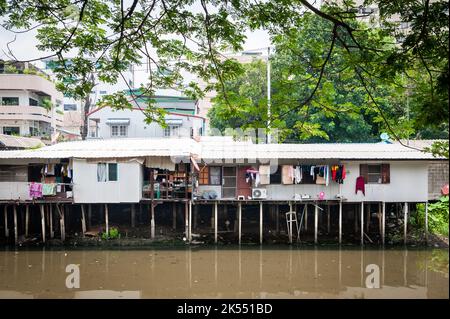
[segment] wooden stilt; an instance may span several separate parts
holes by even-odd
[[[369,233],[370,221],[370,207],[371,209],[370,203],[368,203],[366,209],[367,207],[366,216],[366,233]]]
[[[361,246],[362,245],[364,244],[364,202],[361,202],[360,222],[361,242]]]
[[[50,238],[53,239],[54,237],[53,220],[53,209],[52,204],[49,204],[49,226]]]
[[[189,234],[188,239],[190,244],[192,240],[192,202],[190,199],[188,203],[187,202],[188,210],[188,217],[189,215],[188,224],[188,233]]]
[[[342,207],[343,209],[342,205],[342,201],[339,201],[339,244],[343,243],[342,242]]]
[[[176,214],[177,216],[176,211],[177,213],[176,207],[176,203],[174,203],[176,202],[172,203],[172,229],[175,230],[176,230],[176,217],[177,219]]]
[[[304,204],[306,205],[305,208],[305,231],[309,230],[308,229],[308,204]]]
[[[379,235],[382,236],[382,220],[381,203],[378,203],[378,207],[377,214],[379,230]]]
[[[242,205],[240,201],[238,204],[238,240],[239,244],[241,244],[241,240],[242,222]],[[278,217],[277,218],[278,220]]]
[[[385,230],[386,212],[386,203],[384,202],[382,202],[382,236],[381,234],[382,239],[382,243],[384,246],[385,242]]]
[[[42,237],[43,242],[45,243],[45,236],[46,238],[45,229],[45,213],[43,204],[40,204],[41,221]]]
[[[189,217],[188,204],[186,201],[185,206],[185,215],[184,213],[185,219],[185,236],[187,241],[189,242],[189,236],[190,238],[189,229]]]
[[[151,237],[152,239],[155,238],[155,208],[155,204],[153,202],[150,204],[151,212]]]
[[[214,240],[217,245],[218,239],[218,205],[217,200],[214,204]]]
[[[18,233],[17,216],[17,206],[15,205],[13,205],[13,210],[14,228],[14,240],[16,246],[18,243]]]
[[[260,244],[264,243],[263,242],[263,204],[264,203],[260,202]]]
[[[84,237],[86,232],[86,228],[85,211],[85,207],[82,203],[81,205],[81,219],[82,233],[82,237]]]
[[[87,226],[88,224],[88,228],[89,230],[92,226],[92,204],[88,204],[88,221]]]
[[[317,202],[315,206],[314,217],[314,243],[317,244],[318,240],[318,208]]]
[[[428,235],[428,202],[426,202],[425,205],[425,234],[426,242],[428,245],[428,238],[429,240]]]
[[[404,242],[405,246],[407,242],[407,231],[408,215],[408,204],[409,203],[405,202],[404,207]]]
[[[330,204],[328,204],[327,207],[327,234],[331,233],[330,232]]]
[[[278,236],[279,234],[279,206],[280,205],[276,204],[275,208],[275,212],[276,228],[276,232]]]
[[[355,236],[358,232],[358,207],[356,207],[358,206],[354,207],[354,226]]]
[[[136,211],[135,210],[135,204],[131,204],[131,213],[130,211],[131,217],[130,215],[131,219],[131,227],[134,228],[135,226]]]
[[[8,220],[8,216],[7,205],[4,205],[4,216],[5,232],[5,237],[7,237],[8,239],[9,235]]]
[[[25,206],[25,237],[28,237],[29,233],[29,206],[27,203]]]
[[[109,238],[109,213],[108,204],[106,204],[104,205],[105,211],[105,221],[106,233]]]
[[[60,236],[62,241],[65,241],[65,215],[63,206],[59,207],[58,203],[57,205],[56,203],[56,207],[59,214],[60,220]]]

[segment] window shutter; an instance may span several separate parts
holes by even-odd
[[[367,184],[368,182],[368,164],[360,164],[360,176],[363,176],[364,178],[364,183]]]
[[[382,164],[381,167],[382,183],[385,184],[390,183],[390,164]]]

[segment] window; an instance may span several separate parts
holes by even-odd
[[[122,137],[127,136],[127,126],[125,125],[112,125],[111,128],[111,136],[116,137]]]
[[[164,128],[164,136],[167,137],[174,136],[178,136],[179,134],[179,126],[166,126],[168,127]]]
[[[199,174],[199,184],[202,185],[221,185],[222,177],[221,171],[221,167],[215,166],[206,166],[202,168]]]
[[[20,127],[3,127],[3,134],[8,135],[20,135]]]
[[[360,175],[363,176],[366,184],[383,184],[390,183],[390,164],[360,164]]]
[[[19,98],[17,97],[2,97],[1,99],[2,103],[1,104],[3,105],[12,106],[10,105],[17,106],[19,105]]]
[[[30,136],[39,136],[39,129],[34,127],[29,126],[31,127],[29,127]]]
[[[29,105],[32,106],[38,106],[38,101],[36,99],[30,98],[29,99]]]
[[[73,111],[77,110],[77,105],[75,104],[64,104],[64,106],[63,106],[65,111]]]
[[[281,166],[277,166],[277,171],[270,175],[270,184],[281,184],[282,169]]]
[[[98,163],[97,166],[97,180],[98,182],[117,181],[118,179],[118,164],[116,163]]]
[[[103,95],[107,94],[107,91],[101,90],[103,91],[99,91],[100,96],[101,95]]]

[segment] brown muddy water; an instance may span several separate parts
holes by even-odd
[[[36,250],[0,251],[0,298],[449,298],[449,255],[447,249],[421,250],[391,249],[325,249],[283,248],[231,248],[117,250]],[[71,274],[65,270],[68,264],[79,265],[80,288],[67,288],[65,279]],[[379,288],[367,288],[366,281],[371,285],[379,283]]]

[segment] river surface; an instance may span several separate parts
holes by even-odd
[[[365,249],[289,248],[234,248],[116,250],[0,250],[0,298],[449,298],[448,250]],[[77,281],[79,277],[79,288],[75,288]]]

